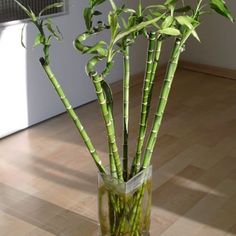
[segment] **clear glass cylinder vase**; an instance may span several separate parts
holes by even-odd
[[[98,210],[100,229],[100,236],[148,236],[150,227],[151,202],[152,190],[152,168],[151,166],[139,173],[127,182],[121,182],[115,178],[113,178],[109,175],[98,173]]]

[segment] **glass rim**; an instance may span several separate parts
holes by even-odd
[[[152,174],[152,165],[149,165],[149,166],[138,173],[126,182],[124,181],[121,182],[120,180],[114,177],[113,178],[110,174],[100,173],[102,172],[98,171],[98,178],[102,180],[105,186],[115,191],[115,192],[127,194],[132,192],[139,188],[139,187],[149,179],[151,178]],[[106,170],[109,170],[109,168],[107,165]]]

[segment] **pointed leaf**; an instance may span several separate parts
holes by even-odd
[[[88,30],[90,30],[92,26],[92,10],[93,12],[92,8],[85,8],[83,14],[85,22],[87,29]]]
[[[24,24],[21,30],[21,44],[25,49],[26,47],[24,43],[24,29],[25,31],[26,24]]]
[[[137,32],[147,27],[148,26],[153,24],[160,20],[164,14],[161,15],[161,16],[150,20],[139,23],[139,24],[132,27],[130,29],[125,31],[118,34],[114,40],[113,43],[114,44],[121,39],[134,32]]]
[[[25,7],[25,6],[18,1],[16,0],[14,0],[18,5],[29,17],[33,19],[34,18],[30,10]]]
[[[91,7],[94,7],[101,4],[107,0],[90,0]]]
[[[161,26],[162,29],[167,28],[171,26],[174,20],[175,19],[171,16],[167,16],[169,17],[166,17],[162,24],[162,28]]]
[[[167,28],[159,30],[159,33],[167,35],[176,36],[180,35],[180,31],[178,29],[174,28],[170,28],[172,27],[168,28]]]
[[[34,46],[32,47],[36,47],[42,43],[43,43],[45,38],[44,37],[41,33],[38,33],[35,39]]]
[[[175,17],[175,18],[180,25],[185,26],[186,26],[190,29],[194,28],[193,27],[192,23],[193,19],[191,17],[187,16],[179,16]]]
[[[164,5],[168,5],[176,3],[178,0],[166,0],[164,4]]]
[[[118,21],[118,17],[116,13],[114,12],[110,12],[110,14],[108,16],[108,21],[110,26],[112,38],[114,39],[116,36],[118,32],[119,26]]]
[[[233,17],[230,12],[228,8],[223,0],[210,0],[210,4],[211,8],[221,15],[226,17],[233,22],[234,21]]]
[[[58,27],[56,25],[56,29],[53,28],[53,24],[50,18],[48,18],[46,24],[45,24],[48,30],[57,40],[61,40],[62,36],[60,31]]]
[[[39,16],[41,16],[44,12],[54,8],[60,8],[64,6],[64,3],[62,2],[56,2],[58,3],[54,3],[47,6],[43,9],[40,11]]]
[[[192,30],[192,34],[195,39],[197,39],[200,43],[201,41],[196,31],[194,30]]]

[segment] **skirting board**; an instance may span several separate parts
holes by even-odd
[[[203,64],[186,61],[180,61],[179,66],[179,68],[188,70],[193,71],[199,72],[212,75],[219,77],[236,80],[236,70],[229,69],[225,68],[218,67],[210,65]]]

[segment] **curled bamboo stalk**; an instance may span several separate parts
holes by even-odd
[[[93,82],[97,96],[101,109],[103,117],[105,123],[108,136],[108,141],[112,151],[112,157],[114,158],[115,168],[114,166],[110,167],[114,170],[116,167],[117,175],[118,179],[123,180],[123,173],[120,159],[117,145],[116,140],[115,130],[114,126],[113,119],[109,119],[111,115],[107,107],[107,104],[102,85],[103,77],[100,75],[93,69],[97,62],[101,60],[102,59],[98,56],[94,56],[91,60],[90,59],[87,65],[87,71]]]
[[[104,94],[104,91],[102,85],[103,80],[104,82],[103,73],[100,76],[95,69],[96,64],[103,59],[106,55],[106,49],[99,48],[97,51],[96,45],[92,47],[93,46],[87,46],[82,43],[84,41],[92,34],[92,32],[88,32],[82,34],[77,37],[74,44],[77,49],[83,53],[88,52],[94,54],[100,54],[94,57],[87,62],[86,70],[92,81],[94,85],[99,103],[100,105],[103,117],[105,123],[108,136],[109,153],[110,163],[110,168],[111,174],[115,177],[117,174],[118,179],[123,180],[123,173],[120,158],[116,141],[115,129],[114,125],[113,116],[111,110],[107,106],[107,100]],[[111,68],[105,68],[106,73]]]

